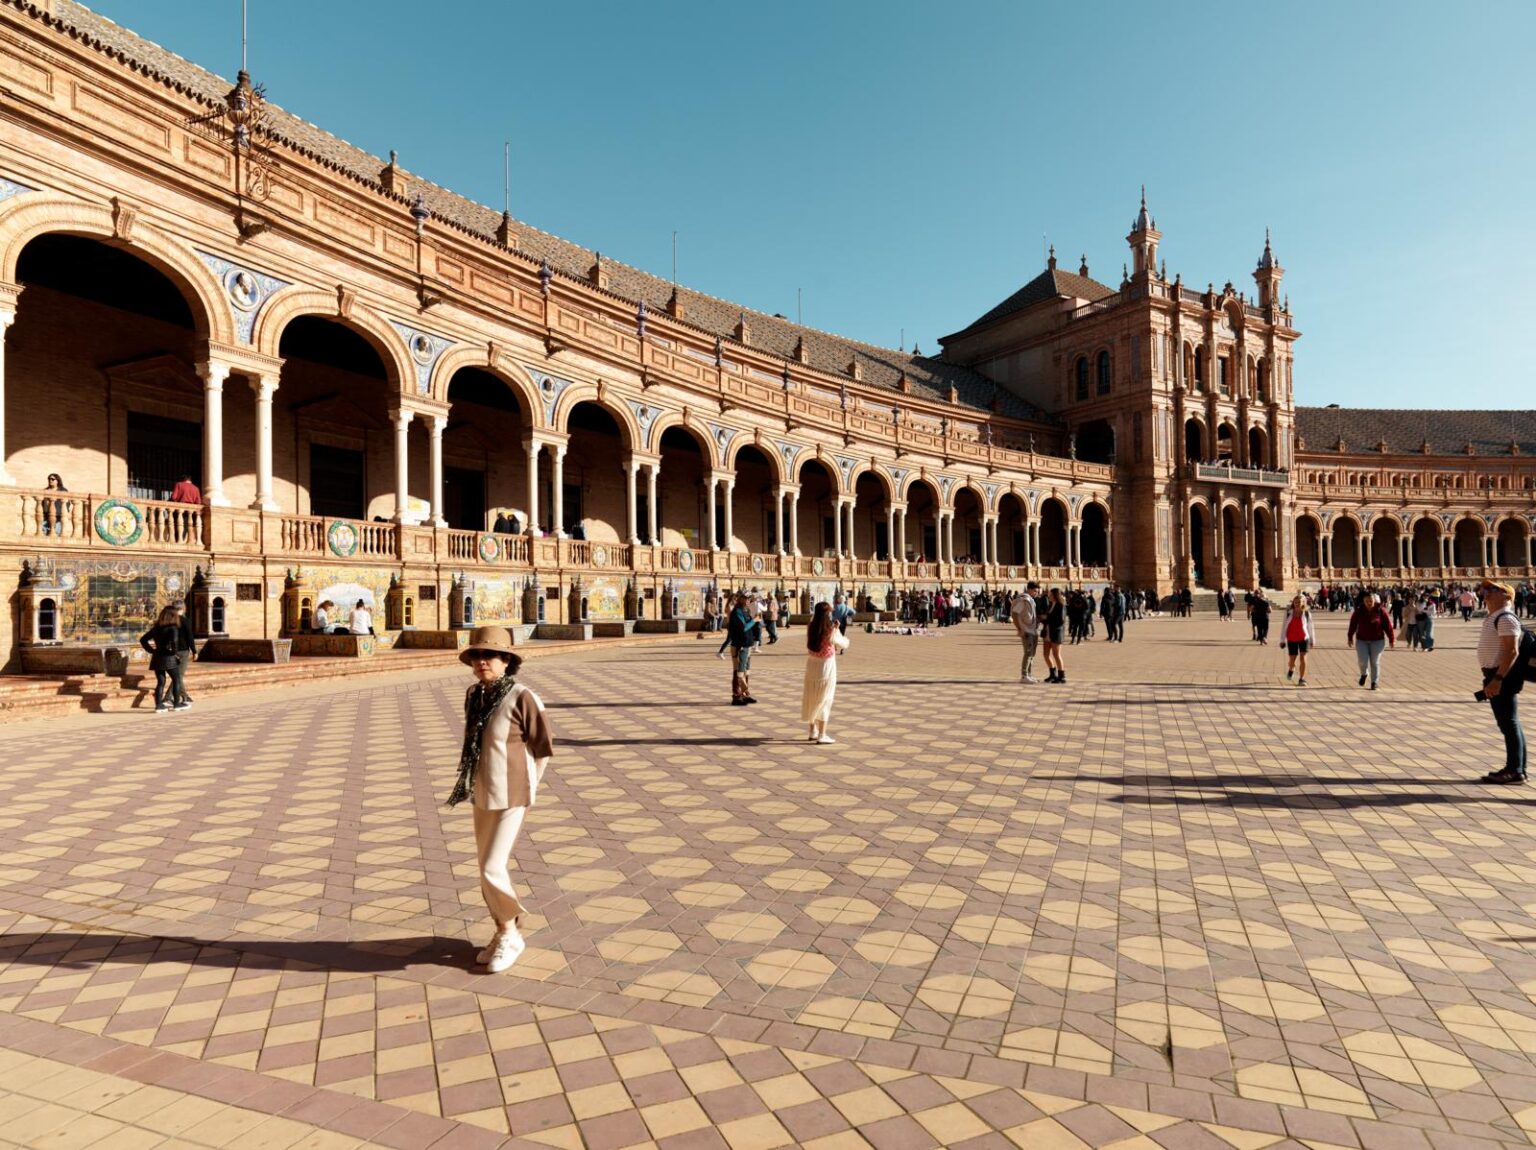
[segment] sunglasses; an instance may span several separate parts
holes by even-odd
[[[504,652],[482,649],[471,649],[466,652],[467,658],[471,661],[490,661],[499,658],[506,658]]]

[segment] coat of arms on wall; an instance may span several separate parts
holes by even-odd
[[[132,501],[111,498],[97,504],[93,519],[97,536],[112,546],[128,546],[138,541],[143,532],[144,522],[142,510]]]

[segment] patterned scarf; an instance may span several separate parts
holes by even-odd
[[[481,756],[484,730],[488,720],[515,685],[513,675],[507,675],[490,685],[480,684],[466,697],[465,716],[465,735],[456,783],[447,801],[450,808],[472,797],[475,773]]]

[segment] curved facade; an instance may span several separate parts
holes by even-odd
[[[108,643],[129,636],[147,605],[183,594],[199,579],[221,589],[222,634],[269,638],[300,627],[285,589],[389,602],[392,630],[447,630],[469,622],[649,618],[696,614],[710,585],[751,585],[818,597],[841,585],[879,604],[907,585],[1122,581],[1166,592],[1184,584],[1285,585],[1342,566],[1337,524],[1351,521],[1374,544],[1376,516],[1390,511],[1409,539],[1429,520],[1454,544],[1443,570],[1462,570],[1461,524],[1476,521],[1485,565],[1529,570],[1533,496],[1519,466],[1479,467],[1482,457],[1371,460],[1306,450],[1292,398],[1292,317],[1267,243],[1252,299],[1231,287],[1191,291],[1157,264],[1159,235],[1144,205],[1128,236],[1131,257],[1118,288],[1050,266],[930,356],[852,342],[680,288],[468,202],[268,106],[243,75],[234,87],[70,2],[0,4],[0,70],[11,94],[0,156],[1,498],[9,504],[0,538],[19,588],[5,646]],[[182,473],[199,481],[201,505],[168,499]],[[1391,545],[1355,552],[1350,569],[1380,567]],[[1390,474],[1427,477],[1399,507]]]

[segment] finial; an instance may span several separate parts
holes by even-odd
[[[552,271],[547,257],[544,257],[541,262],[539,277],[541,286],[541,291],[544,295],[548,295],[552,278]]]
[[[413,202],[411,209],[411,214],[416,224],[416,229],[418,236],[423,232],[425,222],[431,215],[422,195],[418,193]]]
[[[1089,269],[1085,252],[1081,257],[1080,264],[1079,275],[1085,278],[1089,278]]]
[[[1049,248],[1049,252],[1047,264],[1048,270],[1053,270],[1057,267],[1056,253],[1055,255],[1054,243]]]

